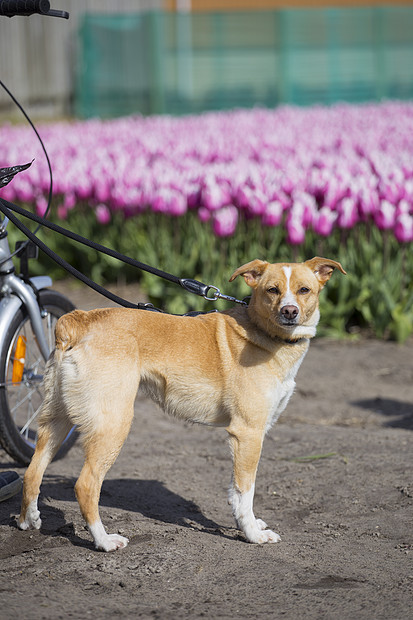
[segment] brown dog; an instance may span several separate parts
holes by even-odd
[[[229,281],[241,275],[252,289],[250,306],[194,317],[184,317],[138,310],[112,309],[73,312],[62,317],[56,327],[56,348],[48,363],[45,378],[45,399],[40,416],[38,440],[34,456],[25,476],[22,507],[19,522],[20,529],[40,528],[41,524],[37,503],[40,486],[44,472],[71,426],[76,423],[82,437],[85,454],[85,463],[75,487],[78,502],[97,549],[111,551],[127,545],[128,539],[116,534],[107,534],[100,519],[98,505],[102,483],[106,473],[115,460],[128,434],[133,415],[135,399],[139,385],[168,413],[185,420],[226,427],[233,456],[233,477],[229,497],[235,519],[248,541],[255,543],[278,542],[279,536],[253,514],[253,499],[256,473],[265,434],[286,406],[295,386],[295,377],[319,322],[318,296],[335,268],[345,273],[339,262],[317,257],[300,264],[276,264],[255,260],[237,269]]]

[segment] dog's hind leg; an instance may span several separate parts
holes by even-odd
[[[93,428],[93,432],[89,432],[84,441],[85,457],[85,462],[75,486],[76,496],[84,519],[93,538],[96,549],[111,551],[124,547],[129,543],[128,539],[117,534],[108,534],[105,529],[100,518],[98,506],[102,483],[107,472],[116,459],[128,434],[133,416],[133,402],[123,406],[123,411],[110,414],[104,413],[99,417],[100,423],[98,428]],[[114,419],[116,414],[116,423]]]
[[[38,509],[38,498],[41,484],[45,470],[54,457],[65,437],[66,437],[72,426],[69,420],[63,417],[51,417],[42,413],[39,420],[38,438],[34,454],[24,477],[23,494],[21,512],[18,521],[19,528],[23,530],[32,529],[40,529],[41,525],[40,513]]]
[[[233,458],[233,476],[232,483],[229,493],[229,502],[232,506],[233,514],[238,526],[243,532],[248,542],[255,543],[277,542],[281,539],[278,534],[268,529],[266,523],[259,519],[255,518],[253,511],[253,503],[256,473],[261,453],[264,431],[252,428],[243,424],[234,424],[227,428],[230,438],[230,442]]]

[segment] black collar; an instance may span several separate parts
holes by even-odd
[[[309,338],[303,337],[301,337],[297,339],[285,339],[281,337],[277,336],[273,338],[275,339],[274,340],[282,341],[280,342],[291,345],[299,344],[306,340],[309,340]]]

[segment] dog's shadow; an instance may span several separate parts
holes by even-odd
[[[385,420],[384,426],[395,428],[402,428],[408,430],[413,430],[413,403],[389,398],[376,397],[374,398],[352,401],[351,404],[361,408],[369,410],[384,416]]]
[[[195,523],[202,529],[213,533],[219,528],[218,524],[204,516],[198,505],[169,490],[161,481],[153,480],[119,479],[121,480],[107,480],[103,483],[100,501],[100,505],[117,508],[131,512],[137,512],[150,519],[186,527],[193,527]]]
[[[114,524],[119,520],[119,509],[128,513],[137,513],[153,521],[197,530],[201,532],[234,540],[233,528],[221,526],[204,515],[197,504],[171,491],[162,482],[155,480],[113,479],[104,481],[99,502],[100,507],[113,509]],[[62,510],[54,505],[55,500],[76,502],[74,491],[75,478],[48,475],[44,478],[39,499],[39,507],[43,520],[41,531],[46,535],[65,536],[73,545],[89,548],[93,547],[92,543],[76,535],[73,523],[66,523]],[[101,516],[109,532],[111,528],[111,523],[105,514]]]

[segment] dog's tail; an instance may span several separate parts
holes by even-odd
[[[75,310],[63,316],[57,322],[55,330],[55,339],[56,349],[64,352],[74,347],[84,335],[87,331],[89,322],[85,320],[87,312],[79,310]]]

